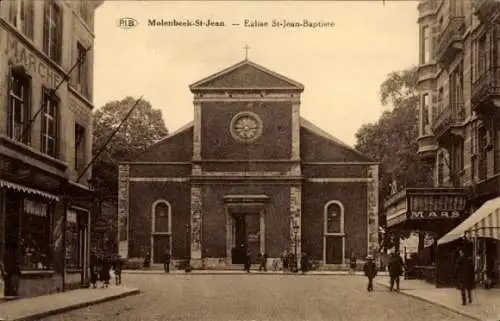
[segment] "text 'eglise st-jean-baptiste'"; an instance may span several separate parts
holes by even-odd
[[[148,19],[147,25],[150,27],[225,27],[229,26],[234,27],[259,28],[332,28],[335,26],[335,22],[321,20],[315,21],[305,19],[294,21],[283,19],[260,20],[256,19],[245,19],[240,22],[233,22],[229,23],[223,20],[207,19]]]

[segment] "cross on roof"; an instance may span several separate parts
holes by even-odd
[[[245,51],[245,60],[249,59],[248,58],[248,50],[251,48],[246,44],[243,48]]]

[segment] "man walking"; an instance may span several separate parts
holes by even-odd
[[[404,264],[402,259],[398,252],[393,252],[390,256],[388,264],[388,270],[390,278],[390,291],[393,291],[394,287],[395,284],[396,286],[396,291],[400,291],[400,276],[402,275],[403,271],[403,266]]]
[[[170,269],[170,263],[171,259],[170,250],[167,248],[164,253],[164,269],[165,273],[169,273]]]
[[[368,292],[372,292],[373,290],[373,280],[377,274],[377,269],[376,265],[373,261],[373,257],[372,255],[368,255],[366,259],[368,261],[364,264],[363,268],[365,276],[368,278],[368,284],[367,288]]]
[[[456,261],[455,272],[457,283],[459,290],[461,291],[462,305],[466,305],[468,300],[468,304],[472,303],[472,290],[474,287],[474,265],[471,258],[465,256],[464,250],[460,249],[458,253],[458,257]]]

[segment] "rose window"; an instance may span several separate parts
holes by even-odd
[[[248,112],[243,112],[235,116],[231,122],[230,131],[234,138],[238,140],[246,142],[255,140],[259,137],[262,132],[262,123],[260,119],[256,114]]]

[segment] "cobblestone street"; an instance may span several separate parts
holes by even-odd
[[[124,285],[141,288],[141,294],[43,319],[45,321],[91,320],[98,321],[139,320],[240,321],[262,320],[311,321],[333,320],[337,321],[358,320],[374,321],[379,320],[437,320],[441,321],[450,320],[460,321],[469,319],[427,303],[396,293],[392,293],[382,286],[375,285],[375,292],[368,294],[365,289],[365,278],[358,276],[314,276],[268,275],[124,275]]]

